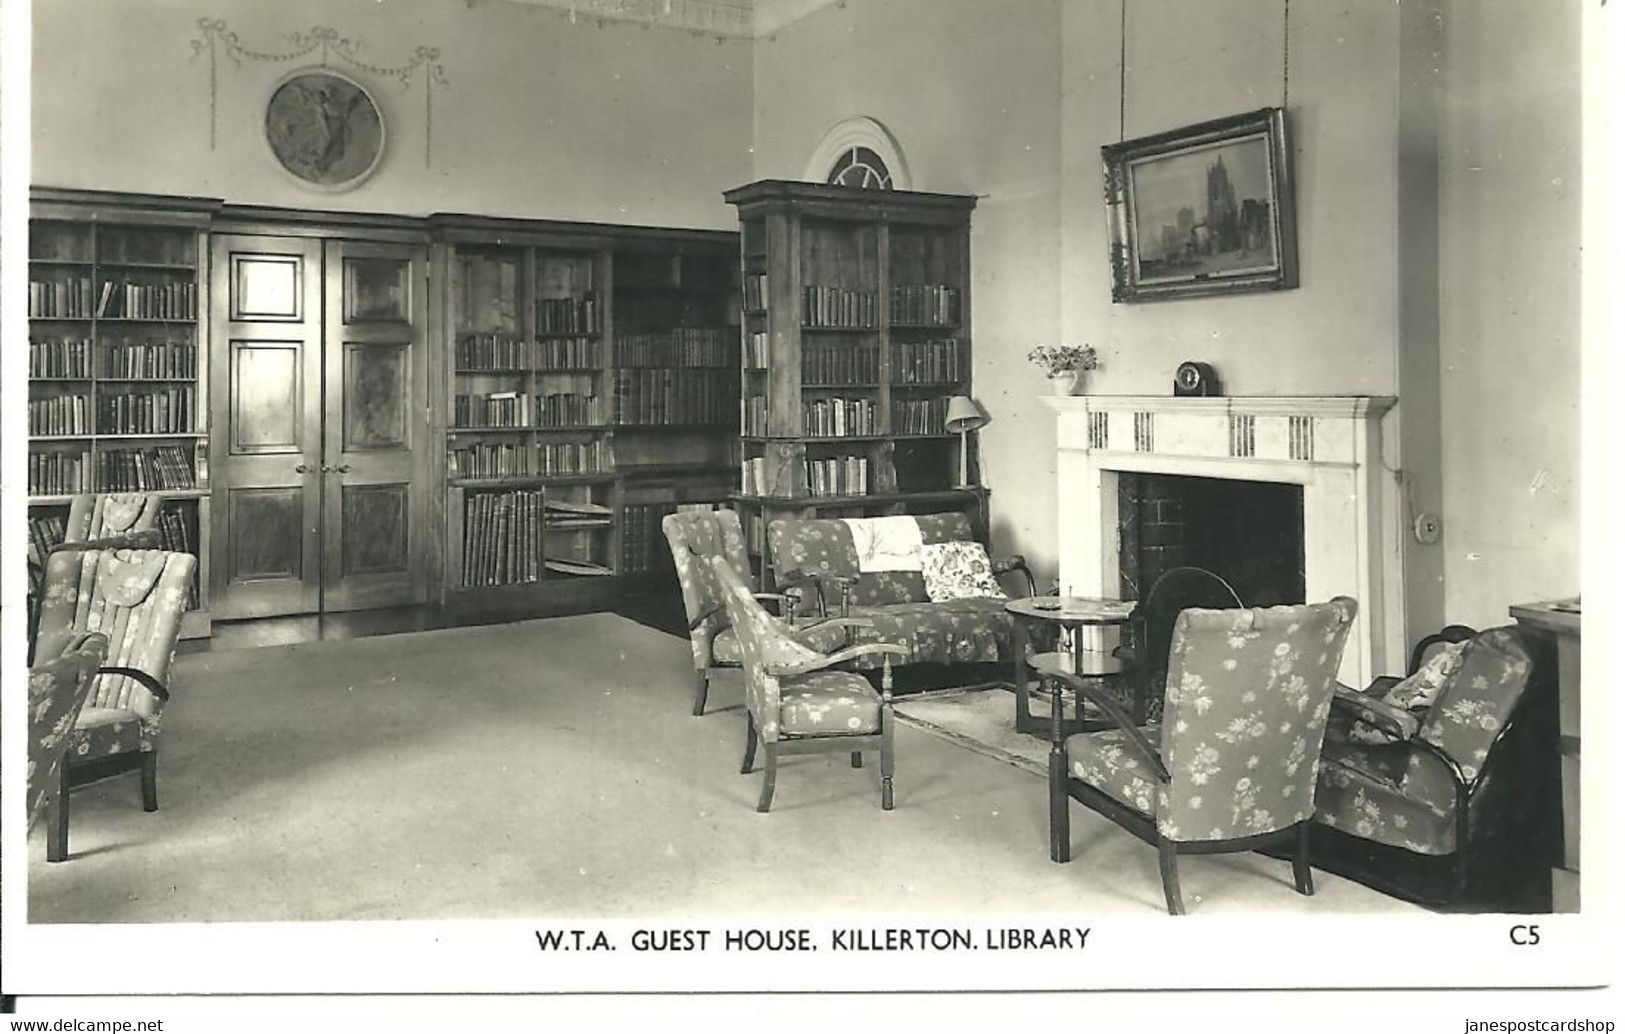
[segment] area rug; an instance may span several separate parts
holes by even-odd
[[[1041,738],[1015,729],[1015,696],[1012,690],[998,685],[965,689],[945,689],[902,698],[894,706],[899,720],[972,751],[1042,777],[1047,775],[1049,743]],[[1047,698],[1036,697],[1029,705],[1035,713],[1045,713]]]

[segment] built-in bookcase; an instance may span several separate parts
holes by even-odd
[[[167,544],[199,555],[199,570],[183,635],[207,634],[208,425],[206,322],[198,317],[207,310],[204,236],[215,202],[131,196],[116,204],[102,195],[36,190],[29,235],[28,294],[28,457],[26,473],[32,547],[45,549],[75,493],[125,491],[159,492],[166,500],[161,525]]]
[[[974,197],[860,189],[765,180],[726,193],[741,217],[741,451],[735,499],[753,549],[759,553],[767,519],[806,514],[860,515],[964,507],[985,521],[985,492],[957,487],[960,439],[944,427],[949,398],[970,392],[969,223]]]
[[[438,415],[445,451],[445,540],[442,582],[448,602],[499,605],[527,600],[570,606],[606,600],[629,578],[655,571],[649,520],[658,534],[658,507],[724,498],[737,435],[738,389],[737,243],[734,234],[437,216],[434,273],[444,279],[440,318],[449,346]]]

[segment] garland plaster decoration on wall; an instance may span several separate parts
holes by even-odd
[[[755,17],[751,5],[741,0],[511,0],[523,6],[546,8],[567,15],[573,25],[582,17],[599,23],[605,20],[631,22],[683,30],[700,36],[715,36],[719,43],[726,38],[749,38],[754,35]]]
[[[206,52],[209,63],[209,142],[211,151],[216,147],[219,56],[223,53],[238,68],[246,60],[264,63],[285,63],[316,54],[322,66],[334,60],[375,76],[398,79],[403,90],[410,89],[421,68],[425,84],[425,166],[429,167],[432,150],[433,95],[436,86],[448,86],[438,47],[419,45],[408,62],[394,66],[376,65],[362,59],[363,41],[342,35],[337,29],[321,25],[289,34],[293,49],[282,51],[259,51],[244,45],[223,19],[200,18],[197,23],[200,35],[191,41],[193,60]]]

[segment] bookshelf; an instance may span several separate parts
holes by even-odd
[[[620,239],[613,248],[614,280],[613,298],[616,446],[623,487],[622,573],[638,591],[677,586],[660,522],[666,514],[692,508],[709,509],[726,504],[737,459],[740,379],[739,338],[738,244],[736,235],[684,231]]]
[[[28,457],[26,471],[31,548],[42,549],[60,538],[60,524],[75,493],[120,491],[156,492],[165,499],[159,524],[167,545],[199,556],[191,608],[182,623],[184,637],[208,635],[209,486],[207,465],[208,425],[206,320],[206,232],[217,203],[200,199],[119,196],[36,189],[31,209],[28,273]]]
[[[736,448],[738,403],[737,237],[729,233],[445,216],[431,218],[435,239],[431,276],[444,286],[436,296],[448,349],[430,415],[444,440],[442,600],[449,605],[500,608],[534,603],[564,609],[605,605],[634,579],[669,574],[654,547],[664,509],[725,501]]]
[[[957,487],[959,439],[944,428],[948,398],[971,390],[969,227],[974,197],[856,189],[787,181],[761,181],[724,193],[740,215],[741,339],[740,459],[733,501],[741,516],[750,550],[762,555],[766,522],[785,516],[856,516],[966,509],[980,529],[986,527],[986,491]],[[975,469],[975,436],[970,437],[971,467]]]

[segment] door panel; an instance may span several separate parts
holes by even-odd
[[[421,246],[334,241],[326,243],[327,325],[324,462],[324,610],[346,610],[421,602],[426,597],[421,536],[426,458],[418,443],[426,443],[425,260]]]
[[[321,254],[319,242],[279,237],[222,235],[212,241],[212,296],[225,302],[213,307],[211,336],[216,353],[210,366],[215,432],[210,438],[214,512],[225,518],[212,539],[213,608],[216,619],[313,612],[320,606],[319,544],[321,409],[312,403],[322,397]]]

